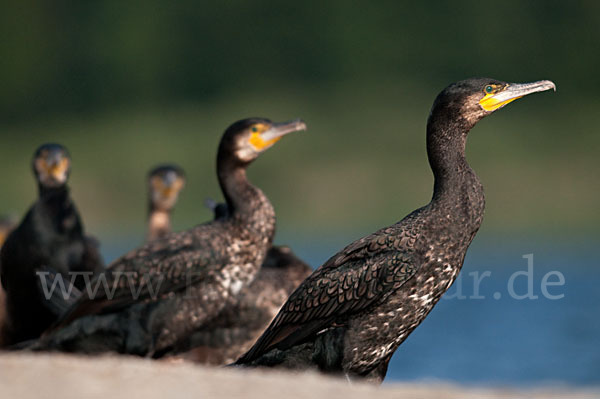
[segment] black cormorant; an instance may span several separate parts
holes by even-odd
[[[185,176],[184,172],[179,166],[172,165],[160,165],[150,170],[148,177],[148,225],[146,241],[150,241],[164,237],[171,232],[171,213],[178,199],[179,193],[185,184]],[[55,292],[56,295],[52,295],[45,304],[56,314],[61,315],[65,312],[77,301],[78,297],[82,294],[80,290],[75,287],[68,286],[66,290],[70,295]],[[45,268],[44,272],[47,272],[49,281],[53,281],[57,272],[49,268]]]
[[[147,241],[151,241],[160,238],[164,238],[167,234],[171,233],[171,213],[174,206],[178,199],[179,193],[185,185],[185,175],[183,170],[179,167],[175,165],[161,165],[151,170],[148,177],[149,200]]]
[[[38,199],[29,210],[20,224],[9,234],[0,252],[0,276],[6,296],[6,317],[0,332],[2,345],[11,345],[21,341],[37,337],[56,320],[56,315],[48,309],[44,303],[46,299],[40,289],[38,272],[47,267],[61,274],[64,279],[70,282],[73,277],[75,286],[81,290],[86,282],[82,275],[77,276],[71,272],[80,272],[92,274],[103,270],[103,261],[97,249],[96,241],[85,236],[79,214],[69,194],[69,190],[66,183],[71,169],[71,160],[66,149],[58,144],[45,144],[38,148],[33,157],[33,170],[38,183],[39,193]],[[52,284],[48,281],[48,288]]]
[[[312,268],[296,256],[288,246],[273,246],[269,250],[263,263],[256,277],[249,286],[242,289],[238,297],[232,298],[219,316],[209,325],[194,332],[176,351],[176,357],[204,364],[223,365],[233,362],[241,355],[246,352],[269,324],[287,298],[312,271]],[[227,204],[217,202],[208,199],[205,204],[214,211],[215,220],[227,217]]]
[[[101,275],[92,283],[104,284],[94,295],[84,294],[58,325],[29,348],[36,350],[57,350],[89,353],[108,351],[146,356],[161,357],[192,332],[209,323],[224,309],[230,298],[238,295],[243,288],[253,280],[271,244],[275,230],[275,215],[272,205],[262,191],[251,184],[246,177],[247,166],[283,136],[307,128],[300,119],[284,123],[273,123],[266,119],[253,118],[236,122],[225,131],[219,146],[217,158],[217,174],[229,211],[227,217],[200,225],[186,231],[168,234],[165,238],[154,240],[114,261],[105,274]]]
[[[423,320],[454,281],[461,268],[468,247],[480,227],[484,210],[484,197],[482,185],[465,159],[465,146],[468,133],[479,120],[512,101],[525,95],[556,88],[551,81],[542,81],[526,84],[511,84],[491,79],[480,78],[462,81],[448,86],[436,98],[427,122],[427,153],[435,180],[432,200],[429,204],[413,212],[397,223],[354,242],[332,257],[301,284],[289,298],[271,324],[250,350],[235,363],[240,365],[282,367],[298,369],[317,368],[326,372],[346,374],[347,378],[359,378],[379,382],[385,377],[389,360],[396,349]]]

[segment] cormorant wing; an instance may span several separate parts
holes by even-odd
[[[150,242],[114,261],[105,271],[94,278],[73,307],[52,330],[59,328],[82,316],[117,311],[135,303],[158,300],[172,293],[183,290],[188,286],[209,277],[215,268],[208,268],[207,254],[214,256],[210,246],[211,240],[197,238],[191,231],[172,234],[165,239]],[[211,263],[218,267],[219,259],[211,259]]]
[[[72,284],[71,280],[67,279],[63,280],[65,285],[64,290],[60,289],[54,289],[49,291],[49,295],[45,295],[48,288],[43,286],[43,279],[40,278],[36,280],[38,291],[46,299],[42,301],[43,305],[55,315],[61,317],[75,304],[77,300],[82,294],[80,290]],[[40,271],[45,273],[44,279],[48,282],[52,282],[58,278],[61,278],[60,273],[51,267],[47,266],[40,266]]]
[[[414,275],[416,268],[412,252],[408,250],[404,240],[410,235],[398,230],[398,226],[391,226],[352,243],[331,258],[304,281],[290,296],[270,325],[249,351],[238,360],[237,364],[247,363],[276,347],[282,349],[290,347],[329,327],[349,314],[355,313],[386,297]]]

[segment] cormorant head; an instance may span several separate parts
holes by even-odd
[[[545,80],[529,83],[520,84],[516,83],[508,83],[488,78],[473,78],[454,83],[443,90],[437,97],[431,110],[430,119],[446,115],[451,118],[464,122],[470,127],[474,126],[479,120],[515,100],[532,93],[544,91],[552,89],[556,90],[555,84],[549,80]]]
[[[184,171],[179,167],[175,165],[160,165],[151,170],[148,176],[149,196],[152,208],[156,210],[170,211],[177,201],[179,193],[184,186],[186,181]]]
[[[40,186],[46,188],[57,188],[65,185],[69,176],[71,164],[71,160],[67,149],[59,144],[49,143],[41,146],[35,152],[32,163],[34,174]]]
[[[240,162],[244,164],[250,163],[262,153],[272,146],[285,135],[297,131],[306,130],[306,125],[301,119],[296,119],[288,122],[278,123],[274,123],[267,119],[261,118],[250,118],[235,122],[226,130],[221,140],[219,148],[219,156],[232,156]]]

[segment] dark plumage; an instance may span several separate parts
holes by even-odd
[[[160,238],[166,237],[171,231],[171,213],[174,206],[178,199],[179,193],[185,185],[185,175],[182,169],[175,165],[161,165],[151,170],[148,177],[148,195],[149,199],[148,218],[148,226],[147,241],[151,241]]]
[[[270,248],[262,265],[256,277],[249,286],[242,289],[238,297],[232,298],[219,316],[209,325],[194,332],[175,352],[182,352],[176,357],[204,364],[221,365],[231,363],[248,350],[273,318],[287,298],[312,271],[311,267],[294,255],[290,248],[278,246]],[[206,204],[213,210],[216,219],[226,218],[228,213],[226,204],[207,200]]]
[[[148,175],[148,229],[146,241],[151,241],[159,238],[163,238],[171,232],[171,213],[178,199],[179,193],[185,184],[185,175],[183,170],[179,167],[175,165],[161,165],[152,169]],[[83,293],[76,287],[68,286],[66,291],[72,293],[66,297],[62,292],[54,291],[53,294],[45,304],[50,308],[52,312],[58,315],[62,315],[70,309]],[[53,281],[56,275],[56,271],[46,267],[44,271],[48,273],[48,281]]]
[[[231,297],[237,296],[242,288],[253,280],[271,244],[275,229],[275,215],[272,206],[264,194],[247,180],[246,169],[249,164],[284,135],[291,132],[305,129],[304,123],[299,120],[278,125],[265,119],[247,119],[235,123],[226,130],[220,142],[217,159],[218,178],[230,212],[227,218],[206,223],[180,233],[172,233],[163,238],[152,241],[114,261],[105,276],[101,276],[94,282],[108,281],[108,287],[115,287],[114,293],[101,288],[95,295],[84,295],[56,328],[32,346],[32,349],[89,352],[112,351],[133,354],[160,357],[192,332],[209,323],[222,311]]]
[[[6,294],[6,318],[1,330],[1,341],[3,345],[10,345],[25,340],[37,337],[56,320],[56,315],[43,304],[46,300],[39,287],[39,277],[35,274],[47,267],[61,274],[64,279],[69,280],[74,276],[69,272],[85,272],[94,273],[103,270],[103,263],[95,241],[85,236],[79,214],[69,194],[67,183],[71,162],[67,149],[57,144],[46,144],[37,149],[33,159],[33,169],[39,188],[39,196],[22,221],[9,235],[0,253],[0,273],[3,287]],[[74,279],[75,286],[82,289],[86,280],[80,275]]]
[[[328,372],[343,373],[350,378],[360,378],[381,382],[385,376],[390,358],[399,345],[422,321],[455,279],[461,268],[468,247],[480,226],[484,210],[484,196],[482,186],[465,159],[465,145],[468,132],[482,118],[516,98],[555,87],[552,82],[544,81],[524,85],[509,84],[491,79],[469,79],[451,85],[441,92],[435,100],[427,124],[427,152],[435,181],[432,200],[429,204],[411,213],[399,222],[352,243],[331,258],[300,285],[290,297],[267,329],[254,345],[237,363],[254,366],[277,366],[300,369],[315,368]]]

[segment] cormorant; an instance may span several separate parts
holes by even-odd
[[[148,229],[146,241],[150,241],[164,237],[171,232],[171,213],[178,198],[179,193],[185,184],[185,175],[182,169],[175,165],[160,165],[149,171],[148,178],[148,198],[149,202],[148,211]],[[50,296],[45,304],[54,313],[58,315],[63,315],[77,300],[82,293],[77,287],[67,286],[65,291],[71,294],[66,296],[64,292],[55,292]],[[53,281],[56,275],[56,271],[46,267],[43,271],[47,273],[49,281]],[[39,289],[43,291],[43,286]]]
[[[297,369],[316,368],[324,372],[343,373],[349,378],[360,378],[380,383],[384,379],[389,361],[395,350],[423,320],[454,281],[462,266],[466,252],[482,221],[484,210],[484,195],[481,183],[466,161],[465,148],[468,133],[478,121],[512,101],[529,94],[556,88],[553,82],[545,81],[523,84],[511,84],[492,79],[478,78],[461,81],[448,86],[437,96],[427,122],[427,152],[434,179],[433,197],[429,204],[411,213],[399,222],[353,242],[331,258],[302,283],[288,299],[270,325],[250,350],[237,361],[237,365],[280,367]]]
[[[312,271],[311,267],[301,260],[287,246],[273,246],[268,251],[265,259],[256,277],[249,286],[242,289],[239,296],[232,298],[226,307],[212,323],[194,332],[175,352],[177,358],[189,360],[200,363],[215,365],[224,365],[234,361],[247,351],[268,325],[288,297]],[[215,219],[227,218],[227,204],[217,202],[208,199],[205,204],[213,210]]]
[[[37,149],[33,158],[33,171],[38,183],[39,193],[38,199],[29,210],[20,224],[9,234],[0,252],[0,276],[6,296],[6,317],[0,332],[2,345],[11,345],[21,341],[36,338],[56,320],[57,316],[45,305],[46,299],[40,289],[38,272],[47,267],[61,274],[63,279],[69,281],[73,280],[75,286],[81,290],[85,284],[85,279],[82,274],[77,275],[72,272],[82,272],[90,279],[92,274],[103,270],[103,262],[94,239],[85,236],[79,214],[70,196],[67,181],[71,167],[71,160],[66,148],[58,144],[44,144]],[[52,282],[46,281],[49,288]]]
[[[109,351],[159,358],[191,333],[210,322],[224,309],[230,298],[238,295],[242,289],[254,279],[272,241],[275,230],[275,215],[272,205],[262,191],[251,184],[246,177],[246,170],[250,163],[287,133],[306,129],[306,125],[300,120],[283,123],[273,123],[267,119],[253,118],[235,122],[225,132],[220,142],[217,158],[217,174],[229,211],[228,217],[200,225],[186,231],[170,234],[163,238],[152,241],[114,261],[106,273],[99,276],[91,285],[98,284],[102,287],[96,293],[85,293],[57,326],[29,348],[35,350],[57,350],[89,353]]]
[[[148,177],[149,198],[148,225],[147,241],[151,241],[160,238],[166,237],[171,231],[171,213],[174,206],[178,199],[180,190],[185,186],[185,175],[183,170],[179,167],[175,165],[160,165],[151,170]]]

